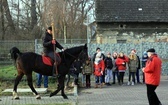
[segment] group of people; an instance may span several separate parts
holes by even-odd
[[[96,52],[93,57],[93,64],[95,79],[95,88],[97,88],[100,83],[100,86],[101,88],[104,82],[107,86],[109,86],[111,85],[110,80],[113,80],[112,84],[114,84],[116,83],[116,79],[118,80],[118,84],[123,86],[124,80],[125,71],[128,69],[129,70],[129,74],[128,85],[133,85],[137,82],[138,83],[140,83],[139,73],[140,65],[140,61],[139,56],[136,55],[136,50],[132,49],[129,55],[127,56],[122,52],[119,53],[115,52],[112,55],[109,51],[106,56],[102,53],[100,48],[98,48],[97,47]],[[137,81],[135,81],[135,76],[137,77]],[[131,79],[132,76],[132,81]]]
[[[113,80],[112,84],[115,84],[115,77],[117,77],[119,85],[123,85],[125,72],[128,68],[129,72],[129,76],[127,85],[133,85],[136,83],[135,78],[136,73],[139,74],[140,64],[140,60],[138,56],[136,54],[136,50],[132,49],[129,55],[127,56],[122,52],[116,53],[115,51],[112,56],[110,52],[108,52],[106,57],[103,53],[102,53],[100,48],[97,48],[95,53],[93,57],[93,59],[89,58],[84,62],[83,67],[81,72],[86,78],[86,87],[89,88],[91,87],[91,81],[90,77],[93,73],[95,77],[95,88],[97,88],[100,84],[100,87],[102,87],[104,82],[107,85],[111,85],[110,82],[113,76]],[[156,50],[152,48],[144,52],[144,53],[142,57],[142,65],[143,77],[143,81],[146,85],[147,89],[147,95],[149,103],[149,105],[162,105],[160,101],[155,92],[156,88],[158,87],[160,83],[161,67],[162,63],[160,58],[158,56],[155,51]],[[56,40],[52,39],[52,27],[48,27],[45,36],[43,40],[44,51],[46,55],[50,57],[51,59],[55,60],[54,53],[55,52],[53,47],[57,47],[62,50],[64,50],[64,49]],[[139,76],[138,74],[137,83],[140,83]],[[59,58],[55,59],[59,61]],[[55,71],[54,68],[53,71]],[[48,87],[48,85],[45,86]]]
[[[112,85],[109,83],[113,73],[113,84],[115,84],[115,75],[117,75],[119,85],[122,85],[124,82],[124,75],[126,70],[130,71],[129,72],[129,76],[127,85],[133,85],[136,83],[135,78],[136,73],[137,75],[137,83],[140,83],[139,76],[139,70],[141,66],[140,65],[140,60],[139,56],[136,55],[136,50],[134,49],[133,48],[128,56],[127,56],[122,52],[118,53],[118,55],[115,51],[111,57],[111,55],[108,51],[106,58],[102,52],[101,51],[99,47],[98,49],[97,47],[96,52],[93,57],[94,70],[95,80],[95,88],[99,87],[98,86],[99,83],[101,88],[103,84],[104,81],[106,84],[107,85]],[[142,60],[142,65],[143,79],[143,83],[145,83],[147,88],[147,95],[149,103],[149,105],[162,105],[160,101],[155,92],[156,88],[159,86],[160,82],[161,68],[162,62],[161,60],[156,53],[154,48],[151,48],[143,53]],[[131,79],[132,76],[132,81]]]

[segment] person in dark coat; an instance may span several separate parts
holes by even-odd
[[[52,27],[48,27],[46,31],[45,35],[43,39],[43,46],[44,50],[43,48],[44,52],[45,56],[46,56],[50,57],[53,61],[57,62],[58,63],[59,62],[60,64],[61,59],[57,54],[56,55],[54,49],[55,51],[57,47],[58,48],[63,51],[64,49],[54,38],[53,40],[52,33]],[[55,57],[56,57],[56,61],[55,61]],[[55,70],[52,71],[55,72]]]
[[[110,80],[112,79],[112,74],[113,62],[111,57],[111,53],[109,52],[108,51],[107,56],[104,61],[105,65],[105,76],[106,74],[105,78],[105,82],[107,86],[108,86],[112,85],[110,84]]]
[[[78,81],[79,82],[78,76],[79,78],[79,73],[83,72],[82,71],[82,67],[83,69],[82,64],[82,63],[80,59],[78,59],[74,61],[74,67],[76,70],[76,72],[74,73],[76,76],[75,81],[74,79],[74,84],[77,85],[79,85]]]
[[[118,81],[119,81],[118,70],[118,68],[116,64],[116,61],[118,54],[117,52],[114,52],[112,57],[113,65],[112,71],[114,72],[112,72],[113,76],[113,83],[111,84],[115,84],[116,82],[115,83],[116,76]]]
[[[146,64],[148,57],[147,52],[145,51],[142,56],[142,67],[143,69],[146,65]],[[145,83],[145,77],[143,72],[143,83]]]

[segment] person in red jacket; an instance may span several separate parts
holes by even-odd
[[[155,49],[152,48],[148,50],[147,53],[148,57],[149,57],[146,63],[146,66],[141,70],[144,72],[145,76],[145,81],[147,89],[147,95],[149,103],[149,105],[162,105],[155,92],[156,88],[159,86],[160,82],[161,68],[162,62],[160,58],[159,58],[155,52]]]
[[[94,68],[95,82],[95,88],[97,88],[99,84],[100,81],[100,88],[101,88],[103,84],[102,85],[103,81],[103,77],[102,76],[105,69],[105,66],[104,61],[101,55],[101,52],[98,52],[96,55],[94,63]]]
[[[119,85],[122,85],[123,83],[125,71],[127,68],[126,67],[126,63],[129,62],[129,58],[125,55],[124,54],[123,52],[120,52],[118,58],[116,59],[116,63],[118,70],[119,75],[118,73],[119,79]]]

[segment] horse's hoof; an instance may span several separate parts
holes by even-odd
[[[14,100],[18,100],[21,99],[17,96],[13,97]]]
[[[63,96],[64,99],[68,99],[68,97],[67,96]]]
[[[54,96],[53,92],[52,94],[51,92],[50,97]]]
[[[41,97],[42,96],[38,95],[37,94],[36,99],[41,99]]]

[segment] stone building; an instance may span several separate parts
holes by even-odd
[[[168,41],[168,8],[167,3],[168,5],[168,0],[96,0],[96,12],[97,32],[97,42],[100,43],[127,43],[131,42],[132,43],[147,42],[164,41]]]

